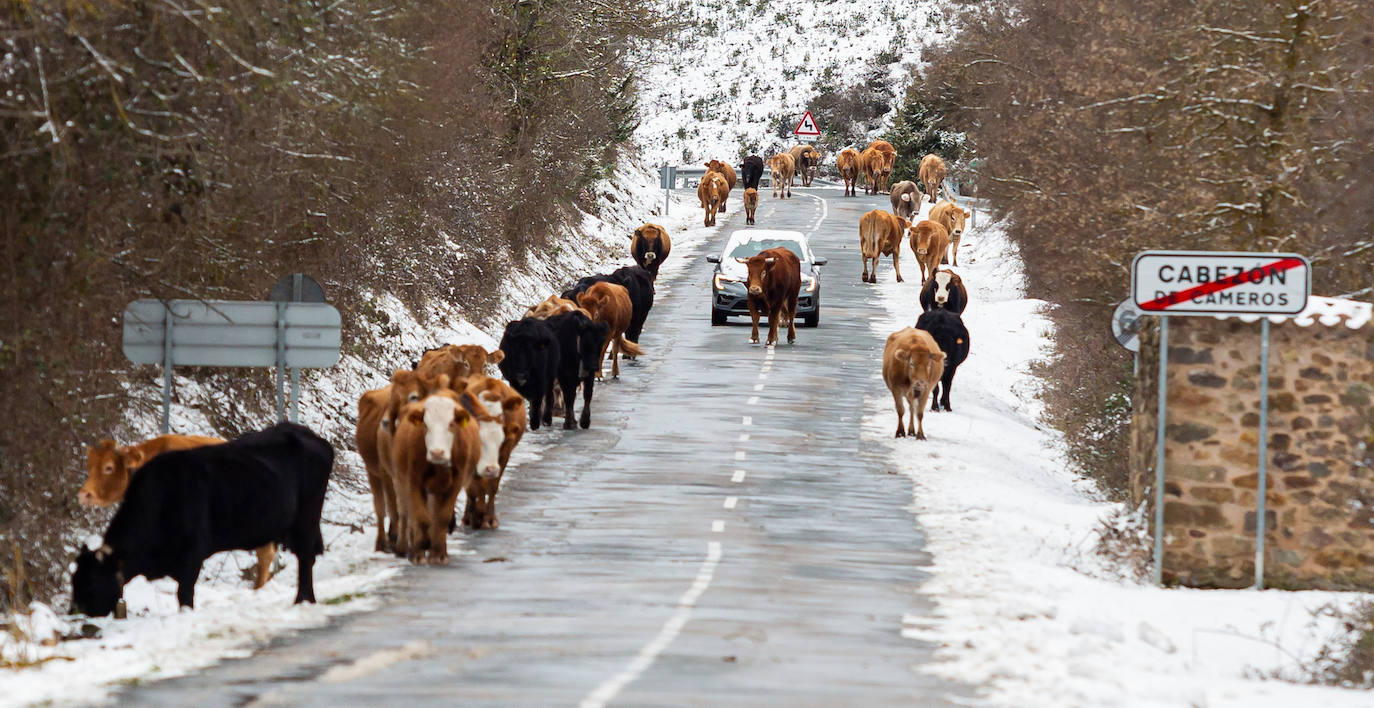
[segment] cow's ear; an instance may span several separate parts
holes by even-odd
[[[487,360],[489,364],[498,364],[506,357],[504,351],[498,349],[487,353]]]
[[[113,450],[116,446],[115,440],[109,439],[101,439],[99,442],[99,446],[107,450]]]
[[[400,385],[414,377],[414,373],[412,370],[402,369],[395,369],[391,378],[391,382],[394,384]]]
[[[524,398],[518,395],[511,395],[505,397],[502,401],[502,405],[503,411],[511,411],[522,405]]]
[[[459,395],[459,402],[462,408],[470,413],[474,413],[477,409],[478,403],[474,398],[470,392],[465,391]]]
[[[894,354],[894,358],[898,360],[904,362],[909,360],[909,351],[898,349]]]
[[[963,214],[966,219],[971,217],[971,211],[967,209],[963,209]]]
[[[147,453],[140,449],[136,448],[129,448],[125,453],[126,466],[130,468],[137,468],[142,466],[148,459]]]
[[[472,420],[473,416],[469,411],[462,407],[455,409],[454,418],[454,423],[459,427],[464,427]]]

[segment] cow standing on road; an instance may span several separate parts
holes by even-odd
[[[846,148],[837,155],[837,169],[844,183],[844,196],[856,196],[856,185],[859,179],[861,170],[860,163],[860,153],[852,148]]]
[[[140,575],[152,580],[171,576],[177,583],[178,605],[193,609],[195,585],[205,560],[218,551],[255,549],[278,540],[298,557],[298,587],[295,603],[314,602],[313,567],[316,557],[325,551],[319,521],[335,454],[329,444],[306,427],[290,423],[280,423],[263,431],[246,434],[226,443],[162,453],[145,464],[131,480],[123,503],[113,516],[99,550],[81,549],[72,578],[73,610],[92,616],[108,616],[116,607],[125,583]]]
[[[961,315],[969,301],[967,289],[958,274],[948,269],[938,269],[932,277],[926,280],[920,293],[919,299],[923,312],[938,308],[946,309]]]
[[[671,253],[671,239],[666,229],[656,224],[647,223],[633,231],[631,246],[631,255],[637,264],[647,269],[655,281],[662,264]]]
[[[944,201],[936,205],[930,210],[928,218],[941,224],[950,233],[950,242],[951,252],[949,256],[950,264],[957,267],[957,252],[965,227],[967,219],[971,216],[971,212],[959,206],[952,201]]]
[[[904,219],[876,208],[864,214],[860,220],[859,228],[861,255],[863,264],[862,282],[877,283],[876,270],[880,256],[891,256],[897,283],[903,282],[899,266],[899,259],[903,236],[909,228],[909,223]]]
[[[583,407],[578,423],[584,429],[589,428],[591,419],[590,406],[594,391],[595,375],[600,366],[602,346],[609,329],[606,324],[595,322],[579,311],[552,316],[546,321],[557,339],[559,355],[557,370],[557,381],[562,393],[565,409],[564,429],[575,429],[573,410],[577,391],[580,384],[583,394]]]
[[[905,180],[893,185],[890,192],[890,198],[893,214],[910,222],[920,211],[921,207],[926,201],[924,195],[920,193],[918,186],[913,181]]]
[[[758,190],[754,188],[747,188],[744,192],[743,197],[746,216],[746,225],[755,225],[756,221],[756,213],[758,205]]]
[[[936,308],[923,313],[916,322],[916,328],[928,332],[945,355],[940,384],[933,399],[932,410],[952,411],[950,404],[950,391],[957,368],[968,356],[970,344],[969,333],[959,314],[942,308]]]
[[[513,450],[526,432],[526,407],[523,397],[511,387],[498,379],[482,376],[469,378],[463,400],[464,405],[477,421],[481,450],[474,477],[465,491],[467,500],[462,523],[471,529],[493,529],[499,527],[495,503],[501,480]]]
[[[553,392],[561,354],[559,342],[547,321],[531,318],[508,322],[500,343],[500,350],[506,354],[498,366],[502,374],[529,403],[529,427],[537,431],[541,424],[552,424]]]
[[[934,221],[923,220],[918,222],[909,230],[910,244],[921,268],[923,284],[931,278],[946,255],[949,243],[949,235],[944,226]]]
[[[452,525],[458,493],[469,486],[475,473],[480,450],[478,427],[456,393],[449,388],[451,381],[443,375],[434,391],[419,402],[407,404],[397,416],[392,465],[398,479],[398,496],[404,522],[403,531],[409,561],[418,564],[441,565],[448,563],[447,535]]]
[[[724,209],[724,204],[729,192],[729,187],[724,176],[717,172],[706,172],[698,186],[698,195],[701,205],[705,212],[704,226],[710,227],[716,225],[716,214]]]
[[[790,185],[795,167],[795,163],[791,155],[787,153],[780,153],[769,159],[768,163],[773,189],[773,197],[778,199],[780,194],[783,199],[791,197]]]
[[[943,183],[947,175],[947,169],[945,163],[937,154],[927,154],[921,160],[918,170],[918,176],[924,187],[930,202],[935,205],[938,200],[938,193],[943,187]]]
[[[746,157],[741,166],[741,178],[745,189],[753,189],[757,190],[760,184],[762,176],[765,170],[765,164],[762,158],[757,155],[751,155]]]
[[[800,259],[785,246],[768,249],[746,259],[740,258],[735,259],[747,266],[748,306],[752,322],[751,343],[758,343],[758,323],[761,312],[767,315],[769,323],[769,332],[765,346],[773,346],[777,343],[779,323],[785,321],[788,328],[788,343],[794,343],[796,338],[795,317],[800,285]]]
[[[726,209],[725,201],[728,197],[729,192],[735,187],[738,179],[735,171],[729,164],[718,160],[712,160],[705,164],[708,173],[714,172],[722,175],[725,179],[727,187],[721,200],[718,211],[723,213]]]
[[[924,440],[923,417],[927,399],[939,381],[943,367],[945,355],[928,332],[909,327],[890,335],[886,341],[882,363],[882,375],[893,397],[898,420],[895,437],[913,436],[919,440]],[[903,428],[904,405],[910,408],[911,419]]]

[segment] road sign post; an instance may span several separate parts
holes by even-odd
[[[278,381],[285,368],[326,368],[334,365],[340,359],[341,319],[339,312],[329,304],[296,302],[242,301],[168,300],[144,299],[131,302],[123,312],[123,352],[133,364],[163,364],[163,404],[161,430],[169,433],[173,367],[179,366],[256,367],[279,366]],[[278,392],[278,414],[282,413],[281,388]]]
[[[1235,315],[1257,315],[1261,317],[1260,407],[1256,539],[1255,588],[1263,589],[1267,497],[1267,443],[1269,338],[1271,317],[1290,318],[1305,310],[1310,293],[1310,265],[1305,257],[1296,254],[1186,251],[1149,251],[1139,254],[1132,263],[1132,297],[1130,302],[1146,314],[1160,316],[1160,348],[1156,442],[1154,573],[1155,584],[1163,583],[1163,541],[1167,398],[1168,324],[1170,316]]]
[[[310,276],[300,273],[294,273],[283,277],[275,284],[269,295],[268,300],[276,302],[306,302],[325,303],[326,299],[322,286]],[[300,373],[299,368],[291,367],[290,372],[291,386],[289,402],[289,414],[291,422],[299,423]],[[283,388],[282,370],[284,365],[280,359],[277,365],[277,416],[279,421],[285,419],[282,408]],[[278,323],[284,322],[284,317],[279,309]],[[283,349],[279,345],[279,353]],[[285,338],[279,338],[280,343]]]
[[[671,190],[676,187],[676,166],[662,166],[660,169],[660,178],[661,186],[665,191],[665,209],[664,213],[665,217],[668,215]]]

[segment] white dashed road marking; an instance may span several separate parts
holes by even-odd
[[[742,419],[742,424],[745,426],[752,426],[752,417],[748,416],[744,416]]]
[[[722,548],[719,542],[711,541],[708,545],[708,552],[693,583],[679,599],[676,610],[663,626],[659,632],[622,671],[601,684],[579,703],[580,708],[600,708],[617,696],[624,687],[639,677],[673,641],[688,621],[698,600],[709,586],[722,556]]]
[[[734,473],[731,481],[735,483],[739,483],[743,482],[746,476],[746,471],[742,469],[737,469]]]
[[[757,404],[759,400],[759,396],[751,396],[747,401],[747,405],[753,405]]]
[[[753,391],[759,391],[763,390],[764,386],[764,384],[756,384],[754,387]]]
[[[734,509],[737,503],[737,497],[733,496],[727,496],[724,501],[723,507],[728,510]]]
[[[747,433],[741,433],[738,440],[740,442],[746,442],[750,439],[750,435]]]
[[[742,450],[737,450],[735,453],[735,460],[741,461],[746,459],[746,452]]]
[[[716,533],[720,533],[724,531],[725,522],[722,520],[714,520],[712,523],[712,532]]]

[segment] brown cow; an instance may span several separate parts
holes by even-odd
[[[905,180],[893,185],[890,192],[890,199],[892,206],[892,210],[894,214],[909,221],[917,214],[926,200],[924,195],[920,193],[918,185],[911,181]]]
[[[758,190],[755,188],[749,188],[744,191],[743,198],[747,225],[754,225],[758,201]]]
[[[929,333],[912,327],[908,327],[890,335],[887,339],[882,360],[882,375],[893,397],[898,419],[895,437],[913,435],[919,440],[924,440],[923,416],[929,396],[943,373],[945,356]],[[907,429],[903,431],[904,401],[910,408],[913,421],[908,421]]]
[[[894,147],[887,141],[879,139],[871,142],[866,149],[875,151],[884,156],[883,162],[875,164],[875,174],[882,178],[881,189],[876,187],[872,193],[876,194],[887,189],[887,181],[895,164],[897,153]]]
[[[473,375],[485,373],[487,364],[496,365],[503,359],[504,355],[499,349],[489,352],[483,346],[471,344],[447,344],[424,353],[415,368],[416,373],[422,377],[434,379],[441,375],[448,375],[455,380]]]
[[[84,506],[104,507],[123,500],[133,473],[158,454],[173,450],[183,450],[224,443],[223,439],[215,437],[168,434],[159,436],[130,446],[119,446],[112,440],[104,439],[97,445],[87,447],[87,462],[88,478],[77,493],[78,502]],[[277,548],[275,543],[269,543],[254,550],[257,558],[254,588],[261,589],[272,577],[271,568],[276,556]]]
[[[794,343],[796,338],[795,317],[800,285],[800,261],[797,255],[784,246],[768,249],[746,259],[735,258],[747,267],[748,306],[752,321],[751,343],[758,343],[758,322],[761,310],[766,313],[769,321],[769,332],[765,346],[774,346],[778,338],[777,334],[780,320],[785,319],[788,330],[788,343]]]
[[[608,326],[607,335],[602,345],[600,358],[597,365],[596,378],[601,379],[601,368],[609,347],[612,364],[612,377],[618,378],[618,360],[622,352],[632,356],[641,356],[643,352],[636,343],[626,340],[623,333],[630,323],[633,312],[633,308],[628,289],[621,285],[608,282],[596,282],[578,296],[578,303],[594,322],[605,322]]]
[[[940,157],[934,154],[927,154],[922,159],[919,166],[919,178],[924,186],[930,202],[933,204],[937,203],[938,193],[943,187],[943,183],[947,175],[946,165]]]
[[[910,246],[915,254],[921,269],[923,286],[932,277],[947,252],[949,241],[948,231],[940,223],[928,220],[924,220],[917,223],[909,229]]]
[[[794,168],[794,176],[799,176],[802,181],[802,186],[810,186],[815,176],[819,162],[821,158],[820,154],[812,145],[805,144],[792,147],[787,153],[793,158]]]
[[[513,450],[526,432],[526,407],[523,397],[506,383],[496,378],[477,376],[469,378],[462,402],[477,421],[481,450],[472,482],[466,489],[467,502],[463,516],[463,525],[475,529],[492,529],[500,527],[494,504],[501,480]]]
[[[650,271],[655,280],[661,266],[671,252],[671,239],[666,229],[656,224],[647,223],[634,230],[631,243],[631,254],[636,263]]]
[[[878,194],[887,191],[887,181],[893,168],[894,156],[871,147],[860,154],[860,165],[866,181],[865,190],[867,194]]]
[[[790,189],[795,163],[791,155],[787,153],[781,153],[770,158],[768,162],[773,189],[773,197],[778,198],[781,191],[782,198],[789,198],[791,194]]]
[[[860,243],[863,266],[861,282],[877,282],[876,270],[880,256],[888,255],[892,257],[897,282],[903,282],[899,267],[899,258],[903,235],[907,232],[910,225],[907,220],[884,211],[875,209],[864,214],[861,218],[859,227]]]
[[[875,139],[868,145],[866,149],[874,149],[885,154],[889,155],[895,159],[896,151],[889,141],[879,139]]]
[[[728,197],[729,187],[726,179],[721,173],[712,171],[704,175],[698,187],[698,196],[705,213],[704,225],[708,227],[716,224],[716,215],[724,201]]]
[[[728,198],[728,192],[733,189],[737,182],[737,176],[732,166],[727,163],[717,160],[712,160],[705,164],[708,172],[716,172],[723,175],[729,188],[726,191],[726,196],[722,198],[718,211],[723,213],[726,209],[725,199]]]
[[[398,369],[393,374],[390,384],[379,391],[386,391],[386,398],[379,421],[375,429],[376,468],[384,481],[389,483],[392,496],[388,501],[385,496],[388,487],[383,486],[384,502],[389,518],[387,530],[387,540],[391,551],[398,555],[406,555],[408,535],[406,531],[405,506],[400,502],[401,482],[393,467],[396,419],[404,406],[421,401],[438,384],[437,380],[423,378],[411,370]],[[363,404],[360,399],[360,426],[362,425],[361,414]],[[359,443],[360,455],[364,449],[360,439]],[[374,511],[376,506],[376,501],[374,496]]]
[[[577,303],[571,300],[563,298],[557,295],[550,295],[542,302],[527,309],[525,316],[542,320],[561,313],[581,310]]]
[[[355,440],[359,454],[364,464],[373,498],[373,504],[377,522],[377,532],[374,549],[379,552],[390,552],[393,547],[392,542],[397,532],[398,514],[394,483],[389,472],[389,467],[383,467],[378,448],[378,438],[381,431],[381,423],[390,401],[390,386],[367,391],[360,397],[358,404],[358,420],[355,432]]]
[[[952,266],[957,266],[957,252],[962,235],[965,230],[966,220],[971,216],[971,212],[958,206],[953,200],[941,202],[931,209],[928,218],[939,223],[945,227],[950,235],[952,254],[949,259]]]
[[[846,148],[837,155],[837,169],[844,182],[845,188],[844,196],[856,196],[855,186],[859,178],[860,172],[860,153],[852,148]]]
[[[392,465],[398,480],[398,496],[404,524],[405,546],[411,563],[441,565],[448,563],[447,534],[453,519],[455,502],[460,491],[469,487],[475,474],[481,447],[478,427],[456,393],[448,388],[449,380],[444,375],[435,390],[419,402],[406,404],[397,416]]]

